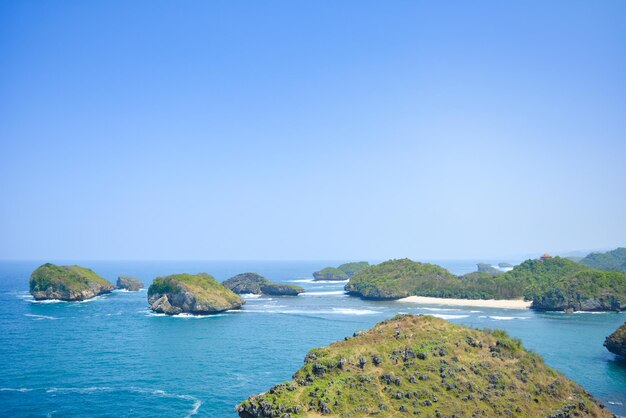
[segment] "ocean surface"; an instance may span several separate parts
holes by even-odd
[[[343,294],[344,282],[313,282],[310,273],[338,261],[274,262],[87,262],[81,263],[113,282],[122,274],[134,275],[149,284],[156,276],[185,272],[208,272],[221,281],[239,273],[255,271],[274,281],[302,285],[308,292],[297,297],[249,297],[243,310],[206,317],[169,317],[152,313],[147,310],[146,292],[115,292],[109,295],[80,303],[43,303],[33,301],[28,292],[28,276],[41,262],[0,262],[0,416],[27,416],[214,417],[235,417],[234,406],[249,396],[266,390],[278,383],[288,380],[301,365],[308,350],[343,338],[398,313],[429,314],[474,327],[502,328],[522,340],[526,347],[542,355],[548,364],[581,384],[617,415],[626,416],[626,362],[619,360],[603,347],[604,338],[626,321],[626,315],[613,313],[591,314],[536,313],[526,310],[451,307],[390,302],[363,301]],[[471,261],[435,261],[457,274],[474,271],[476,262]]]

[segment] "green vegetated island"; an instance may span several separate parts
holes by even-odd
[[[539,310],[588,311],[615,311],[626,310],[626,274],[622,272],[598,270],[564,258],[557,257],[535,260],[527,260],[507,272],[492,273],[479,271],[460,276],[455,276],[447,270],[434,264],[414,262],[408,259],[390,260],[367,268],[354,275],[345,286],[345,290],[352,295],[367,299],[390,300],[413,296],[471,299],[521,299],[532,300],[532,308]]]
[[[148,301],[150,309],[158,313],[173,315],[184,313],[200,315],[213,314],[229,310],[241,308],[245,302],[242,298],[218,282],[210,275],[205,273],[197,274],[175,274],[156,278],[148,290]]]
[[[275,283],[256,273],[242,273],[225,280],[222,284],[227,288],[238,294],[252,294],[259,295],[261,294],[283,296],[296,296],[305,290],[301,287],[296,285],[288,284]]]
[[[35,300],[44,300],[81,301],[85,300],[108,293],[115,289],[114,285],[88,268],[75,265],[69,266],[60,266],[50,263],[46,263],[34,270],[30,277],[29,282],[30,292]]]
[[[354,337],[324,347],[311,350],[306,356],[304,366],[294,374],[293,380],[273,387],[266,392],[249,398],[237,406],[236,410],[241,418],[298,417],[304,416],[363,417],[427,416],[432,417],[479,417],[483,416],[552,417],[612,417],[611,413],[604,409],[582,387],[548,367],[539,356],[524,349],[520,341],[509,336],[503,331],[478,330],[458,325],[430,316],[401,315],[380,323],[370,330],[356,333]]]
[[[360,262],[352,262],[343,264],[337,267],[327,267],[319,271],[313,273],[314,280],[325,280],[340,281],[347,280],[354,275],[368,267],[369,267],[369,263],[365,261]]]

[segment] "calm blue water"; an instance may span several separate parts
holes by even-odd
[[[345,296],[342,291],[344,283],[312,282],[310,273],[332,263],[323,262],[81,262],[113,282],[121,274],[135,275],[149,284],[155,276],[181,272],[210,272],[220,281],[240,272],[255,271],[275,281],[301,284],[310,293],[296,297],[260,297],[248,299],[244,311],[200,318],[168,317],[151,314],[147,309],[146,293],[116,292],[108,296],[81,303],[34,303],[28,294],[28,276],[41,262],[0,262],[0,416],[180,416],[225,417],[234,416],[233,407],[249,395],[266,390],[274,384],[290,379],[310,348],[328,344],[400,312],[432,314],[460,323],[478,327],[502,328],[523,340],[525,346],[543,355],[548,364],[580,383],[617,414],[626,416],[626,363],[619,361],[602,347],[604,337],[626,321],[625,314],[540,314],[525,310],[512,310],[431,306],[385,302],[369,302]],[[437,262],[457,274],[475,270],[475,262]]]

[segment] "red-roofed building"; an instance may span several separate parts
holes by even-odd
[[[545,253],[539,258],[542,260],[551,259],[554,258],[550,255],[546,253]]]

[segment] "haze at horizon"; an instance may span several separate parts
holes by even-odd
[[[612,248],[626,245],[626,26],[626,4],[622,2],[429,2],[344,2],[337,4],[270,2],[93,2],[62,1],[56,2],[2,2],[0,12],[0,259],[141,259],[194,260],[377,259],[408,257],[416,259],[510,258],[533,253]]]

